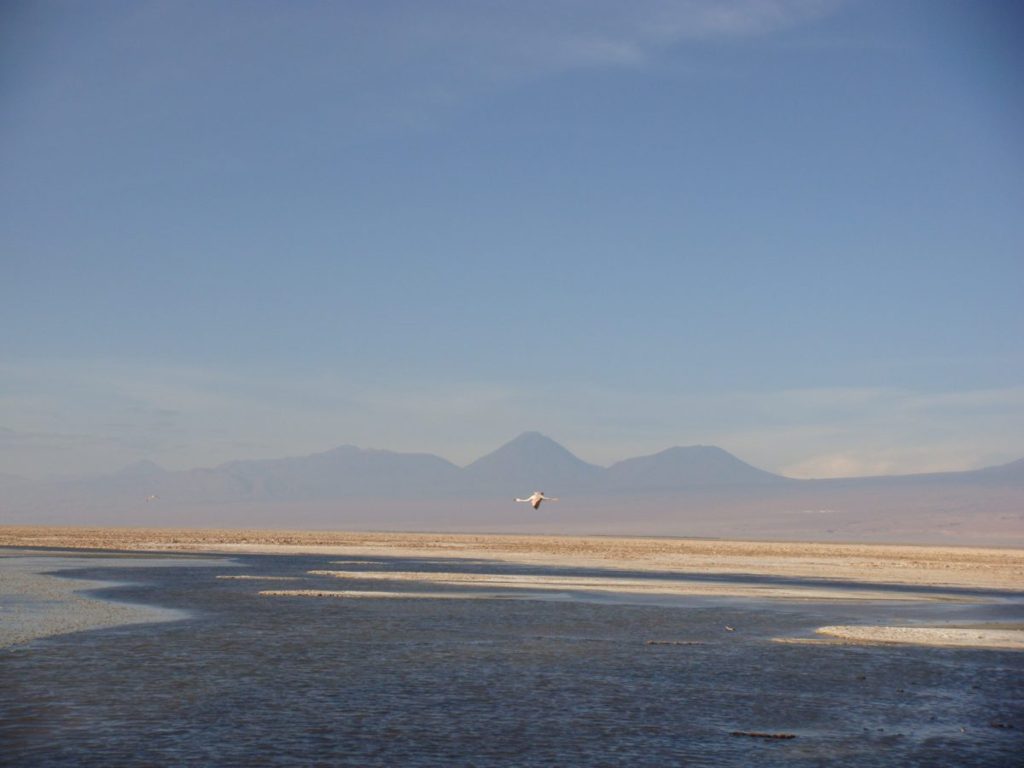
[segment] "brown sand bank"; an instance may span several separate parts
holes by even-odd
[[[1024,651],[1024,632],[1019,629],[940,627],[852,626],[825,626],[816,630],[819,634],[854,642],[876,644],[909,644],[952,647],[980,647]]]
[[[186,529],[35,527],[0,526],[0,546],[235,553],[316,553],[371,559],[375,557],[400,557],[472,559],[555,566],[593,567],[674,573],[747,574],[863,582],[1024,591],[1024,549],[935,546],[764,542],[684,539],[498,535],[376,533]]]

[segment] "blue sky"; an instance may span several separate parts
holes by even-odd
[[[463,464],[527,429],[541,430],[592,462],[605,463],[679,444],[714,443],[761,467],[801,477],[972,468],[1024,457],[1024,51],[1024,13],[1017,2],[879,0],[626,2],[44,2],[4,4],[0,30],[0,471],[29,475],[105,472],[144,457],[174,469],[313,452],[342,444],[434,452]]]

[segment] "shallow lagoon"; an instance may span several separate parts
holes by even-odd
[[[442,586],[444,592],[467,594],[466,599],[318,599],[259,595],[267,589],[438,591],[438,584],[340,579],[308,572],[338,569],[408,572],[458,572],[694,580],[693,576],[516,566],[485,561],[391,558],[360,562],[332,556],[236,556],[231,563],[152,568],[145,564],[93,567],[86,558],[69,576],[125,583],[98,592],[108,598],[187,612],[187,619],[54,636],[0,651],[0,762],[17,766],[188,764],[247,765],[770,765],[1017,765],[1024,750],[1024,653],[989,650],[776,642],[777,638],[811,639],[820,625],[1024,620],[1023,597],[953,589],[965,602],[764,599],[551,591],[512,592],[482,600],[472,587]],[[794,739],[776,740],[731,735],[736,731],[794,734]],[[289,580],[216,578],[239,575],[293,578]],[[736,576],[737,581],[766,584],[768,578]],[[786,586],[816,586],[787,578]]]

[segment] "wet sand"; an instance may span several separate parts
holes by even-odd
[[[618,592],[661,590],[676,594],[741,596],[767,599],[864,600],[893,599],[872,586],[893,585],[927,588],[928,594],[904,590],[898,599],[924,600],[963,599],[954,590],[993,590],[1014,601],[1024,598],[1024,550],[970,547],[763,542],[685,539],[316,532],[171,529],[0,527],[0,546],[41,547],[82,550],[95,549],[158,552],[290,554],[324,554],[346,557],[339,566],[368,565],[396,558],[436,559],[449,562],[528,565],[656,573],[669,579],[676,574],[763,577],[814,580],[814,585],[767,585],[726,581],[667,581],[618,577],[612,572],[606,578],[571,584],[554,576],[524,584],[492,574],[407,574],[406,581],[484,588],[482,594],[516,588]],[[1024,629],[984,626],[953,633],[938,627],[855,627],[831,632],[832,636],[851,642],[910,642],[927,645],[949,645],[953,641],[973,647],[1024,648]],[[352,597],[355,590],[264,590],[264,594],[316,597]],[[393,581],[404,578],[394,572],[376,574],[364,568],[356,571],[338,568],[338,576],[349,581],[382,578]]]
[[[487,589],[487,595],[515,596],[519,594],[532,594],[538,591],[558,591],[579,594],[694,596],[709,596],[801,600],[947,601],[970,602],[975,599],[949,592],[901,590],[897,592],[877,589],[793,584],[759,583],[756,579],[744,582],[722,581],[687,581],[680,578],[575,576],[475,573],[415,572],[360,570],[312,570],[309,574],[359,582],[375,581],[406,582]],[[480,593],[473,591],[460,593],[470,597]]]
[[[173,621],[188,616],[179,611],[101,599],[88,595],[89,591],[116,587],[118,582],[91,580],[50,575],[59,571],[86,567],[119,568],[146,566],[174,566],[211,563],[179,558],[155,560],[126,557],[105,557],[57,556],[0,551],[0,649],[16,646],[44,637],[131,624]]]

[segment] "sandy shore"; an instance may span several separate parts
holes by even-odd
[[[479,588],[476,597],[507,596],[508,589],[638,592],[775,599],[853,600],[966,600],[957,590],[987,590],[1010,600],[1024,600],[1024,549],[637,538],[207,530],[203,529],[63,528],[0,527],[0,546],[41,547],[82,550],[98,549],[127,551],[278,554],[318,554],[344,557],[336,571],[320,571],[319,575],[337,575],[340,590],[265,589],[260,592],[269,597],[408,597],[411,593],[370,587],[370,592],[345,588],[372,579]],[[1024,631],[1017,627],[823,627],[820,631],[839,641],[919,644],[1024,649]],[[351,571],[347,566],[386,562],[388,558],[415,558],[441,564],[484,562],[491,566],[506,564],[606,569],[607,576],[578,577],[445,573]],[[742,583],[742,576],[814,580],[805,584]],[[885,584],[907,586],[898,596],[873,588]],[[672,582],[673,575],[700,574],[701,581]],[[615,570],[659,575],[640,579],[615,574]],[[420,592],[417,597],[454,597],[450,592]],[[707,580],[708,575],[729,576],[733,581]]]
[[[983,627],[902,627],[880,626],[827,626],[817,629],[818,634],[855,642],[878,644],[909,644],[954,647],[982,647],[1015,650],[1024,650],[1024,631],[1017,629],[1007,629]]]
[[[99,599],[84,593],[117,585],[113,582],[60,577],[49,574],[62,570],[87,567],[117,568],[190,565],[198,561],[173,558],[156,562],[151,559],[112,557],[48,556],[9,552],[0,552],[0,649],[15,646],[43,637],[130,624],[174,621],[187,615],[178,611]]]
[[[1024,549],[819,543],[790,543],[687,539],[324,532],[182,529],[17,527],[0,525],[0,546],[44,547],[141,551],[177,551],[223,553],[308,553],[343,555],[354,558],[405,557],[480,560],[555,566],[607,568],[649,572],[717,574],[745,574],[855,582],[1024,591]]]

